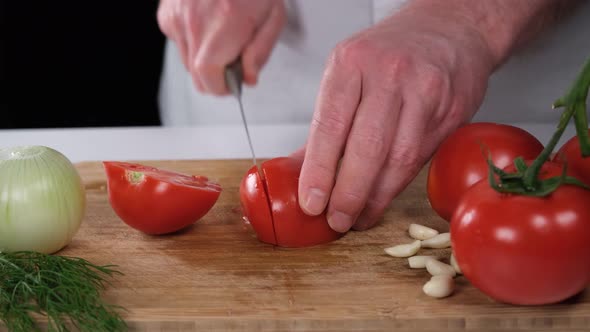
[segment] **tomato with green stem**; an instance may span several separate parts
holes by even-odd
[[[462,196],[469,187],[481,180],[486,178],[488,173],[488,166],[482,152],[483,145],[491,152],[494,164],[501,168],[510,164],[512,160],[520,156],[526,159],[534,159],[543,149],[543,145],[535,136],[520,128],[509,125],[483,122],[468,124],[458,129],[443,141],[435,153],[430,163],[427,181],[427,191],[429,202],[437,214],[445,220],[449,221]]]
[[[203,176],[191,176],[135,163],[104,161],[103,165],[106,171],[109,202],[116,214],[128,225],[145,233],[155,235],[171,233],[178,231],[196,222],[209,212],[219,198],[222,189],[220,185]]]
[[[562,185],[550,195],[542,197],[497,192],[485,181],[481,181],[468,190],[461,201],[451,221],[451,240],[455,258],[464,275],[473,285],[492,298],[501,302],[523,305],[532,305],[554,303],[564,300],[576,294],[585,288],[590,280],[590,203],[590,191],[575,185]],[[563,170],[563,164],[548,162],[543,165],[540,178],[559,177]],[[569,175],[576,175],[568,170]]]
[[[299,206],[298,199],[298,184],[302,161],[298,159],[286,157],[280,157],[263,162],[259,173],[256,166],[251,167],[242,180],[240,187],[240,201],[244,215],[256,233],[260,241],[283,247],[305,247],[328,243],[340,238],[344,235],[331,229],[327,221],[325,213],[315,216],[310,216],[304,213]]]

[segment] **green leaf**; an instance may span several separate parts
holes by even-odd
[[[532,197],[533,196],[542,197],[547,196],[556,190],[563,182],[563,177],[561,176],[557,176],[541,181],[539,181],[539,185],[536,191],[532,192],[530,192]]]
[[[590,186],[581,181],[574,177],[570,176],[566,176],[563,182],[564,184],[575,185],[581,187],[585,189],[590,190]]]
[[[522,157],[518,157],[514,160],[514,164],[516,169],[519,173],[524,173],[528,167],[526,164],[526,163]]]

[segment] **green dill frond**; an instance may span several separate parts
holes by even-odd
[[[68,326],[72,326],[81,331],[122,331],[127,329],[126,324],[117,311],[120,307],[104,303],[100,296],[100,292],[104,289],[107,283],[107,278],[120,273],[111,266],[98,266],[80,258],[41,254],[36,252],[24,251],[11,253],[0,253],[0,320],[5,324],[9,331],[35,331],[40,330],[31,314],[35,313],[47,317],[48,331],[69,331]]]

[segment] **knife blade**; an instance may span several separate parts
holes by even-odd
[[[252,142],[243,106],[242,99],[242,93],[243,71],[240,57],[236,60],[228,65],[225,69],[225,79],[229,90],[233,94],[237,101],[241,115],[242,120],[246,134],[249,146],[251,153],[253,163],[258,169],[257,165],[257,161]]]

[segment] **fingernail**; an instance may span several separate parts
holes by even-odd
[[[339,211],[334,211],[328,218],[328,222],[331,228],[336,231],[343,233],[348,231],[352,225],[354,219],[350,215],[343,213]]]
[[[312,188],[308,190],[307,198],[304,202],[304,210],[309,214],[314,215],[318,215],[322,213],[325,208],[326,202],[326,196],[325,192],[316,188]]]

